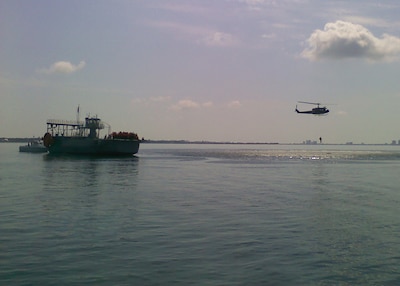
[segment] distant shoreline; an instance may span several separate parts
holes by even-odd
[[[179,140],[141,140],[141,143],[162,144],[239,144],[260,145],[276,145],[280,143],[274,142],[271,143],[267,142],[263,142],[265,143],[259,142],[228,142],[206,141],[199,141]],[[41,140],[41,138],[8,138],[2,137],[4,138],[0,138],[0,143],[24,143],[33,141],[37,140]]]
[[[24,143],[34,141],[41,140],[41,138],[40,137],[24,138],[9,138],[4,137],[0,138],[0,143]]]
[[[225,141],[227,142],[213,141],[201,141],[179,140],[143,140],[142,138],[141,143],[144,144],[198,144],[221,145],[296,145],[313,146],[322,145],[327,146],[332,145],[332,146],[336,145],[373,146],[400,146],[400,144],[386,143],[355,143],[351,142],[343,143],[317,143],[313,142],[309,143],[290,143],[268,142],[233,142]],[[0,143],[25,143],[42,139],[40,137],[24,138],[10,138],[2,137],[0,139]]]
[[[281,143],[275,142],[228,142],[230,141],[225,142],[211,141],[198,141],[178,140],[142,140],[141,143],[162,144],[206,144],[227,145],[234,145],[238,144],[247,145],[277,145]]]

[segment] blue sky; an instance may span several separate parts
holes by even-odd
[[[106,1],[101,0],[71,1],[38,0],[34,1],[0,1],[0,137],[18,137],[41,136],[46,132],[46,119],[76,119],[76,106],[80,106],[81,116],[96,115],[111,125],[113,131],[136,131],[141,138],[160,139],[298,143],[308,139],[315,140],[321,136],[326,143],[384,143],[400,139],[399,115],[400,97],[400,64],[400,3],[393,1],[336,1],[296,0],[288,1],[256,0]],[[332,111],[326,116],[298,115],[294,111],[297,101],[323,102]],[[299,109],[306,109],[312,106],[298,105]]]

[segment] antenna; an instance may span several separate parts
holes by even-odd
[[[78,104],[77,111],[77,124],[79,124],[80,118],[80,107]]]

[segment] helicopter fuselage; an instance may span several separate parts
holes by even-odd
[[[311,109],[313,110],[305,111],[299,111],[296,106],[296,110],[294,110],[298,113],[305,114],[310,114],[319,115],[328,113],[330,111],[325,107],[318,107]]]

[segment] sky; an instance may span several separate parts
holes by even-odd
[[[76,120],[78,105],[81,119],[87,116],[97,116],[110,125],[113,131],[137,132],[139,137],[152,140],[184,140],[197,141],[297,143],[322,137],[324,143],[389,143],[400,140],[400,19],[400,2],[395,1],[267,0],[84,0],[55,1],[51,0],[1,0],[0,5],[0,137],[39,137],[46,133],[46,120],[51,119]],[[320,103],[330,109],[330,114],[323,116],[297,114],[294,109],[306,110],[314,107],[297,101]]]

